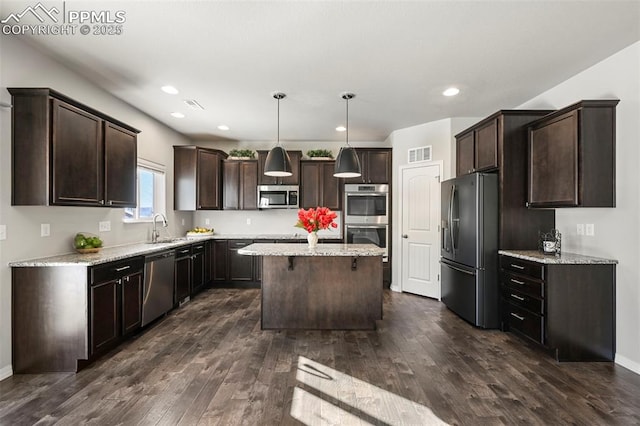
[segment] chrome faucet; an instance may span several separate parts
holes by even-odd
[[[152,243],[156,243],[158,240],[159,236],[159,232],[157,229],[157,218],[159,217],[162,219],[163,227],[167,227],[168,225],[166,218],[164,214],[158,213],[153,216],[153,228],[151,236],[151,239]]]

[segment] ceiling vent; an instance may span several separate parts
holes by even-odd
[[[432,161],[432,145],[408,149],[408,163],[413,163],[427,161]]]
[[[196,100],[192,99],[186,99],[185,98],[184,103],[192,109],[195,110],[204,110],[204,109]]]

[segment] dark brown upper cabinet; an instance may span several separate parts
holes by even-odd
[[[300,200],[300,208],[314,208],[320,206],[328,207],[333,210],[341,210],[342,191],[342,187],[340,179],[333,176],[335,165],[335,161],[316,160],[303,160],[300,164],[301,171]]]
[[[349,178],[344,179],[344,183],[360,183],[383,184],[387,184],[391,183],[392,160],[392,148],[356,148],[361,167],[361,177]]]
[[[526,208],[527,192],[527,125],[553,111],[547,110],[500,110],[456,135],[457,155],[456,171],[459,176],[481,169],[497,173],[499,178],[499,249],[537,249],[539,230],[547,231],[555,227],[555,215],[553,210],[533,209]]]
[[[257,210],[257,205],[258,164],[256,160],[223,160],[223,209],[228,210]]]
[[[267,156],[270,151],[264,150],[258,150],[258,185],[300,185],[300,163],[302,156],[302,152],[300,151],[288,150],[286,151],[291,161],[292,175],[287,177],[277,177],[264,175],[264,170]]]
[[[488,171],[492,169],[496,169],[499,165],[498,160],[498,132],[499,120],[495,118],[483,122],[465,133],[456,136],[456,173],[458,176],[471,173],[478,171]]]
[[[12,205],[47,205],[136,207],[137,134],[138,130],[51,89],[45,88],[9,88],[12,98]]]
[[[205,210],[215,210],[222,209],[222,161],[227,158],[227,154],[220,150],[204,148],[193,146],[174,146],[174,209],[186,211]]]
[[[615,108],[620,100],[583,100],[546,116],[528,125],[528,195],[527,206],[532,207],[615,207]]]

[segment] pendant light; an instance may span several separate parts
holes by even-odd
[[[341,98],[346,100],[346,121],[345,125],[346,129],[346,146],[341,148],[337,157],[334,170],[334,177],[343,178],[361,177],[361,168],[358,156],[354,148],[349,145],[348,132],[349,132],[348,113],[348,101],[356,96],[352,93],[346,92],[341,94]]]
[[[292,176],[292,171],[291,162],[288,154],[284,148],[280,145],[279,134],[280,101],[287,96],[281,92],[276,92],[272,95],[277,101],[278,105],[277,112],[277,144],[268,154],[265,162],[264,175],[278,177]]]

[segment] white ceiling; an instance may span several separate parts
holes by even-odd
[[[345,140],[334,128],[345,121],[345,102],[338,95],[347,90],[357,95],[350,103],[350,141],[382,141],[394,130],[448,117],[479,117],[516,106],[640,39],[640,1],[353,1],[258,1],[68,1],[42,1],[47,6],[64,7],[68,10],[124,11],[126,15],[122,36],[32,36],[30,41],[64,62],[102,88],[193,139],[275,140],[276,134],[276,102],[270,94],[278,89],[288,95],[281,103],[281,140]],[[3,1],[0,8],[2,18],[38,1]],[[451,84],[461,89],[460,96],[445,98],[440,93]],[[196,99],[206,110],[191,111],[182,99]],[[172,97],[160,91],[161,85],[172,84],[181,91]],[[168,114],[173,111],[183,112],[187,117],[177,120]],[[219,124],[229,125],[230,131],[217,130]]]

